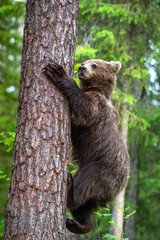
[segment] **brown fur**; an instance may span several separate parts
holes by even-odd
[[[88,60],[81,65],[87,69],[83,74],[79,69],[80,89],[77,85],[74,80],[69,78],[62,67],[56,64],[46,66],[44,70],[45,74],[48,76],[64,95],[68,100],[70,104],[72,112],[72,122],[71,133],[73,148],[73,154],[74,158],[77,162],[79,167],[77,172],[74,176],[68,175],[68,186],[67,207],[70,209],[74,219],[70,220],[68,219],[66,224],[68,229],[72,232],[79,234],[86,233],[92,230],[93,225],[90,217],[91,213],[99,207],[104,207],[106,203],[112,201],[125,186],[127,183],[129,168],[129,157],[124,143],[120,135],[117,127],[118,121],[118,113],[111,103],[110,100],[113,90],[116,84],[116,79],[115,75],[120,68],[120,62],[107,62],[100,60]]]

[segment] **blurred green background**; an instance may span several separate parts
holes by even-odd
[[[79,64],[87,59],[96,58],[108,61],[121,61],[122,68],[118,75],[117,87],[113,95],[113,102],[120,113],[120,122],[123,113],[122,108],[123,104],[127,104],[128,108],[128,120],[125,127],[128,128],[128,147],[131,158],[131,175],[129,184],[126,193],[125,203],[126,207],[130,207],[131,211],[136,210],[134,239],[139,240],[160,240],[160,137],[160,43],[160,0],[136,0],[130,1],[112,0],[108,1],[92,0],[80,0],[80,6],[77,31],[77,43],[75,59],[75,80],[77,80],[76,73]],[[11,167],[14,135],[16,128],[16,118],[18,99],[23,30],[25,13],[25,1],[4,0],[0,0],[0,135],[0,233],[0,239],[2,239],[6,201],[8,189]],[[75,239],[102,239],[103,234],[107,232],[109,227],[110,214],[105,214],[105,209],[98,215],[96,215],[98,226],[93,232],[84,236],[78,236]],[[68,239],[73,239],[72,236],[68,235]]]

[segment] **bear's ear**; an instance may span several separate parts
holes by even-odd
[[[118,61],[116,62],[112,61],[110,62],[109,62],[113,72],[116,73],[119,71],[121,67],[121,63]]]

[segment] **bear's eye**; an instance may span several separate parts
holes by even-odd
[[[112,83],[112,80],[110,79],[107,81],[110,83]]]
[[[92,69],[96,69],[97,67],[94,63],[92,66]]]

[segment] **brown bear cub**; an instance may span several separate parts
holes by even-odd
[[[88,60],[81,65],[78,70],[78,76],[80,80],[80,87],[78,87],[74,80],[68,77],[62,66],[55,63],[47,65],[43,70],[45,74],[56,86],[68,100],[72,111],[71,134],[73,149],[73,157],[77,162],[79,167],[78,170],[74,176],[68,175],[68,185],[67,206],[70,210],[74,220],[67,219],[66,225],[68,230],[74,233],[81,234],[87,233],[92,230],[93,224],[90,216],[92,212],[100,207],[104,207],[108,202],[112,201],[127,184],[129,169],[129,158],[126,147],[118,130],[118,113],[111,103],[110,99],[114,88],[116,84],[116,77],[115,75],[119,70],[121,66],[120,62],[108,62],[95,59],[97,60]]]

